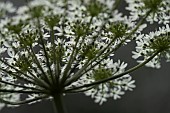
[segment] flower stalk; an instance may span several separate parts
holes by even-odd
[[[44,99],[52,99],[56,113],[66,113],[67,111],[63,102],[63,97],[69,93],[85,93],[85,95],[90,96],[94,99],[96,103],[102,104],[109,98],[118,99],[128,90],[132,91],[136,87],[135,82],[130,74],[135,71],[144,66],[147,66],[155,68],[160,68],[160,61],[163,56],[170,62],[170,47],[169,32],[170,34],[169,20],[170,4],[169,0],[124,0],[128,3],[125,9],[129,11],[129,16],[119,11],[119,7],[123,0],[58,0],[43,0],[43,2],[39,0],[27,1],[27,5],[16,8],[10,3],[0,3],[0,71],[0,106],[4,107],[5,105],[9,106],[14,105],[28,104],[38,102]],[[122,59],[115,60],[115,56],[121,47],[131,43],[132,41],[136,43],[135,51],[132,51],[132,56],[139,64],[129,69],[126,69],[128,63],[123,62]],[[153,30],[149,27],[154,23],[163,25],[163,27],[159,27]],[[145,28],[152,30],[145,34],[143,32]],[[7,14],[13,15],[9,19]]]
[[[132,72],[133,72],[138,69],[142,67],[150,61],[157,55],[161,52],[159,51],[156,52],[142,63],[137,65],[138,66],[135,66],[124,72],[117,75],[114,75],[112,76],[98,81],[90,83],[91,84],[86,84],[82,86],[77,87],[70,89],[64,90],[67,92],[77,90],[79,89],[91,87],[102,83],[108,82],[108,81],[116,79],[121,77]]]
[[[53,100],[54,104],[55,113],[67,113],[63,102],[63,94],[57,94],[53,96]]]

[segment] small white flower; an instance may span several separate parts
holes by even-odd
[[[117,88],[114,88],[113,91],[114,94],[113,95],[114,100],[120,99],[122,94],[123,96],[124,94],[124,92]]]
[[[170,32],[170,29],[168,24],[166,24],[166,26],[161,27],[160,26],[158,30],[154,32],[150,32],[149,34],[140,34],[136,40],[136,45],[137,43],[136,50],[136,51],[131,52],[133,53],[132,57],[135,59],[138,59],[140,57],[144,57],[144,59],[142,60],[138,60],[138,62],[142,62],[149,57],[148,55],[149,53],[153,53],[154,52],[153,48],[149,48],[150,45],[152,40],[154,41],[155,40],[160,36],[162,35],[166,35],[168,36],[168,34],[165,34],[169,32]],[[160,56],[155,56],[157,57],[154,57],[151,61],[146,64],[146,66],[152,67],[155,68],[159,68],[161,67],[160,62]],[[163,54],[166,54],[166,56],[169,56],[169,49],[164,52],[167,52]],[[167,58],[167,62],[169,60],[168,58],[170,57],[165,57]]]
[[[13,5],[13,4],[9,2],[3,3],[5,2],[0,2],[0,10],[1,12],[5,11],[6,12],[13,13],[17,10],[16,9]]]
[[[168,0],[163,0],[159,3],[161,4],[157,4],[160,6],[156,6],[152,8],[158,8],[156,9],[152,9],[150,10],[156,10],[156,11],[151,13],[147,18],[146,20],[152,24],[155,22],[160,23],[161,23],[165,24],[170,23],[170,20],[169,22],[170,15],[166,12],[169,12],[170,11],[169,7],[170,5],[170,1]],[[130,11],[131,19],[135,20],[134,21],[139,19],[141,17],[139,16],[144,16],[150,9],[149,9],[145,8],[145,4],[143,0],[125,0],[128,4],[129,5],[125,8]]]

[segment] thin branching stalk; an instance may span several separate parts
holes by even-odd
[[[0,80],[0,82],[6,85],[16,86],[17,87],[26,89],[30,90],[28,89],[33,90],[42,91],[42,89],[40,89],[32,87],[22,85],[9,82],[2,80]]]
[[[54,69],[54,73],[52,78],[54,79],[57,85],[59,85],[59,73],[60,75],[59,69],[60,71],[59,65],[61,65],[57,62],[60,62],[57,56],[56,57],[56,52],[55,45],[56,47],[55,42],[55,37],[54,33],[55,33],[53,28],[52,26],[51,31],[52,45],[53,54],[52,52],[53,57]]]
[[[66,111],[63,101],[63,94],[57,94],[53,96],[53,98],[55,110],[56,113],[66,113]]]
[[[87,63],[87,61],[84,66],[84,67],[74,74],[72,78],[68,80],[66,84],[64,85],[68,85],[74,81],[75,81],[81,77],[81,76],[89,71],[97,65],[112,53],[116,51],[116,50],[122,46],[122,45],[126,40],[128,38],[136,31],[145,20],[150,13],[150,12],[149,10],[147,14],[146,12],[146,15],[140,20],[135,28],[128,34],[127,38],[126,38],[123,40],[114,48],[109,52],[106,53],[102,59],[98,61],[94,64],[91,66],[90,65],[98,58],[100,54],[94,58],[95,60],[91,60],[93,61]],[[104,53],[104,50],[105,52],[112,43],[109,43],[111,44],[107,44],[109,45],[105,47],[107,48],[105,48],[100,52],[101,54]],[[90,67],[88,68],[89,65]]]
[[[51,84],[55,84],[52,71],[49,59],[49,56],[47,52],[43,38],[42,31],[41,32],[40,21],[38,17],[37,20],[38,25],[37,25],[39,32],[41,42],[43,49],[43,51],[45,55],[46,60],[46,64],[48,68],[51,78],[50,79],[48,75],[47,77],[49,81],[50,83]]]
[[[122,0],[115,0],[114,7],[113,5],[112,11],[116,10],[119,6]]]
[[[147,59],[142,63],[137,65],[138,66],[135,66],[128,70],[124,72],[117,75],[114,75],[108,78],[94,82],[90,83],[91,84],[86,84],[82,86],[77,87],[66,90],[68,93],[70,91],[79,89],[89,87],[103,83],[108,82],[108,81],[116,79],[121,77],[134,71],[142,67],[150,61],[157,55],[161,52],[159,51],[158,51],[155,53]]]
[[[6,73],[11,75],[12,76],[17,78],[22,81],[27,83],[27,82],[32,84],[36,84],[32,81],[33,80],[27,79],[17,74],[11,73],[12,72],[5,70],[7,69],[0,68],[0,70]]]
[[[123,14],[119,8],[121,6],[122,0],[74,0],[62,0],[58,1],[54,0],[45,0],[44,2],[37,0],[26,0],[28,5],[20,8],[16,8],[0,7],[0,38],[0,66],[0,72],[1,76],[0,81],[0,108],[5,105],[9,106],[14,105],[31,104],[46,99],[52,99],[56,113],[66,113],[63,97],[69,93],[80,93],[84,92],[87,96],[91,96],[97,103],[101,104],[107,100],[110,96],[117,100],[126,91],[135,88],[135,80],[133,80],[130,74],[131,73],[146,65],[155,68],[160,68],[160,58],[165,57],[169,62],[170,58],[169,50],[170,52],[169,25],[170,21],[167,20],[170,3],[168,0],[140,0],[137,2],[134,0],[125,0],[126,4],[125,9],[129,11],[129,15]],[[119,49],[133,40],[136,41],[136,50],[132,52],[134,59],[141,63],[127,69],[127,63],[123,62],[120,60],[114,62],[114,56]],[[143,34],[143,29],[147,27],[146,25],[148,21],[151,24],[155,22],[165,25],[164,27],[159,27],[157,31],[150,33]],[[6,18],[8,13],[14,15],[9,18]]]
[[[33,58],[36,64],[41,71],[42,73],[41,77],[42,76],[45,78],[45,82],[47,82],[46,86],[49,87],[50,82],[48,78],[48,75],[44,72],[43,68],[38,60],[32,47],[31,45],[30,47],[31,53],[28,49],[29,54],[32,55]]]
[[[25,73],[11,65],[4,61],[5,60],[0,59],[1,62],[8,66],[16,71],[16,73],[18,73],[22,74],[29,79],[33,80],[35,79],[31,77]],[[2,70],[2,69],[1,68],[1,70]],[[10,72],[9,71],[9,73],[10,73]]]
[[[9,89],[0,89],[0,92],[15,93],[19,93],[28,94],[43,94],[47,93],[43,91],[39,91],[35,90],[36,91],[32,90],[27,90],[29,91],[25,90],[21,90]]]
[[[42,99],[48,98],[48,96],[47,95],[43,95],[43,96],[36,97],[32,99],[24,100],[25,101],[14,102],[6,100],[0,98],[0,101],[6,103],[10,105],[20,105],[32,103]]]

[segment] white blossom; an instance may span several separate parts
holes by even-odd
[[[0,10],[3,14],[0,13],[0,56],[0,103],[0,109],[6,105],[8,106],[26,103],[30,104],[38,102],[45,98],[50,99],[60,93],[65,96],[68,93],[73,93],[84,92],[86,96],[90,96],[95,102],[101,105],[109,99],[107,98],[120,99],[122,95],[124,95],[126,91],[132,91],[135,87],[135,79],[134,81],[129,73],[133,71],[137,68],[126,69],[128,64],[121,59],[115,60],[114,58],[119,48],[130,43],[132,40],[136,40],[136,50],[132,52],[134,60],[135,58],[140,63],[137,67],[144,63],[147,66],[156,68],[160,68],[160,61],[161,57],[165,57],[170,62],[169,35],[170,30],[169,23],[170,16],[168,12],[170,11],[170,4],[169,0],[155,1],[159,4],[145,4],[149,2],[142,0],[125,0],[129,5],[125,8],[129,11],[130,16],[124,14],[118,10],[114,0],[65,0],[32,0],[26,5],[16,8],[15,9],[11,3],[0,3]],[[156,31],[152,31],[148,33],[143,33],[144,30],[150,26],[154,22],[163,24],[163,27],[159,27]],[[147,64],[145,62],[153,53],[159,51]],[[13,13],[14,15],[9,18],[4,14]],[[25,98],[21,99],[24,94]],[[150,7],[153,5],[157,7]],[[144,22],[146,21],[150,23],[150,24]]]
[[[143,57],[143,60],[138,60],[138,62],[144,62],[142,61],[149,57],[148,54],[149,56],[149,54],[154,52],[154,48],[149,47],[152,41],[154,41],[158,39],[159,37],[160,39],[162,35],[165,35],[165,37],[168,37],[169,35],[165,33],[169,33],[170,31],[169,25],[167,23],[166,26],[160,27],[159,28],[159,29],[154,32],[150,32],[149,34],[140,34],[136,40],[136,45],[137,43],[136,50],[137,51],[132,51],[133,55],[132,57],[135,59],[137,59],[141,57]],[[160,54],[158,55],[151,60],[151,61],[146,64],[146,66],[152,67],[154,68],[158,68],[162,67],[160,65]],[[167,49],[164,54],[166,54],[167,61],[169,61],[169,49]]]
[[[151,23],[156,22],[160,24],[161,23],[167,24],[169,23],[169,19],[170,17],[168,13],[166,13],[170,11],[169,5],[170,7],[170,1],[168,0],[164,0],[158,1],[160,0],[155,0],[155,2],[156,3],[151,3],[154,2],[154,1],[150,1],[148,0],[148,3],[147,1],[143,0],[126,0],[127,4],[128,2],[128,7],[125,8],[130,11],[130,13],[131,17],[129,17],[133,20],[137,20],[141,17],[140,16],[147,14],[145,13],[149,11],[149,10],[153,10],[153,12],[148,16],[146,20]],[[148,5],[155,5],[157,6],[151,8],[157,8],[155,9],[148,9],[152,7]],[[146,2],[146,4],[144,3]]]

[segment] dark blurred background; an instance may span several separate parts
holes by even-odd
[[[68,113],[170,113],[170,63],[166,63],[163,59],[162,61],[162,65],[161,69],[155,69],[144,67],[132,73],[131,74],[136,81],[136,85],[137,87],[131,92],[127,92],[123,95],[121,99],[117,100],[110,99],[101,106],[97,104],[95,104],[91,98],[87,97],[83,94],[71,94],[66,96],[65,99],[65,103],[67,110],[68,108]],[[44,101],[42,102],[30,105],[23,105],[19,107],[15,108],[5,108],[0,111],[0,113],[53,113],[53,105],[51,101]],[[132,42],[132,43],[125,46],[121,48],[120,49],[114,59],[120,59],[123,61],[128,62],[128,67],[131,67],[137,64],[131,57],[132,55],[131,51],[134,50],[135,45],[136,44]],[[24,4],[24,0],[7,0],[12,2],[17,6]],[[150,29],[155,28],[155,25],[150,25]],[[125,5],[123,1],[122,3],[122,7]],[[6,0],[0,0],[1,1],[8,1]],[[120,8],[120,10],[125,10],[121,8]]]

